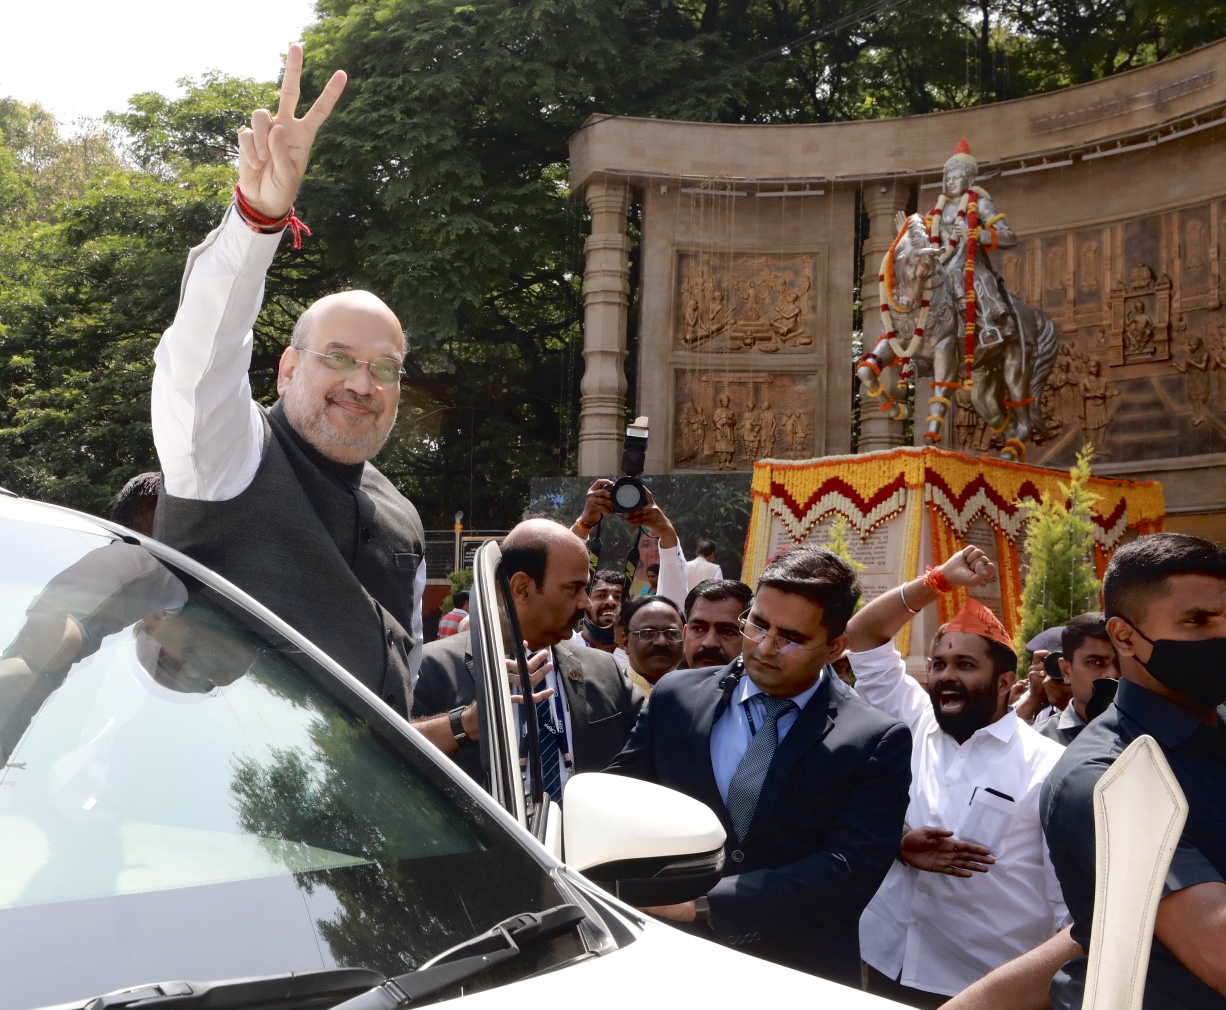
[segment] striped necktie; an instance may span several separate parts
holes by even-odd
[[[726,806],[738,840],[744,839],[754,818],[760,794],[778,744],[778,720],[785,714],[798,706],[791,699],[777,697],[763,693],[758,696],[766,709],[766,718],[751,740],[735,771],[728,788]],[[744,702],[747,707],[751,699]]]
[[[550,698],[536,703],[540,745],[542,776],[542,785],[544,792],[548,793],[554,802],[559,802],[561,798],[561,776],[559,738],[553,728],[554,722]]]

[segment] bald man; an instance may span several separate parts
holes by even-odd
[[[580,538],[559,524],[547,519],[529,519],[516,526],[502,542],[502,566],[507,575],[520,630],[527,645],[541,732],[543,785],[556,801],[572,773],[603,770],[628,740],[643,703],[643,695],[631,684],[609,653],[570,644],[572,630],[589,605],[587,548]],[[465,633],[427,645],[413,707],[414,725],[476,780],[482,779],[478,741],[480,725],[469,635]]]
[[[278,402],[269,410],[253,402],[249,381],[253,325],[261,308],[265,275],[285,229],[293,219],[293,204],[315,136],[344,88],[345,75],[339,70],[304,117],[295,118],[303,50],[293,45],[288,55],[277,115],[259,109],[239,135],[239,177],[235,200],[217,229],[189,254],[178,312],[155,352],[152,404],[153,433],[164,476],[154,535],[219,572],[311,639],[402,715],[409,711],[422,638],[420,604],[425,582],[423,531],[416,509],[368,461],[380,451],[395,421],[406,347],[403,329],[393,310],[368,291],[347,291],[322,298],[304,311],[278,364]]]

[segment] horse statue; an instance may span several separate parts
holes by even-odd
[[[977,166],[964,139],[944,169],[944,192],[928,215],[896,215],[897,234],[883,260],[879,276],[882,335],[856,368],[865,394],[881,401],[878,409],[902,420],[908,408],[883,388],[881,373],[896,362],[900,364],[899,390],[904,390],[918,368],[933,375],[924,439],[941,444],[947,420],[952,417],[953,395],[960,388],[968,389],[973,408],[1003,443],[1001,456],[1017,460],[1024,458],[1026,439],[1048,435],[1038,403],[1061,346],[1055,325],[1042,310],[1028,306],[1008,290],[991,265],[987,253],[1014,245],[1019,241],[985,190],[973,185]]]

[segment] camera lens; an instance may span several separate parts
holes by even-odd
[[[645,506],[647,501],[646,492],[643,484],[636,477],[624,476],[617,480],[611,490],[612,497],[615,511],[623,513],[633,512]]]

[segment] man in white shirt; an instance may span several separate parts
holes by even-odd
[[[219,225],[189,256],[176,318],[156,348],[151,425],[165,480],[154,527],[157,536],[232,580],[310,638],[400,713],[407,715],[422,642],[420,603],[425,581],[423,531],[416,510],[368,461],[381,449],[395,421],[405,352],[404,331],[392,310],[370,292],[346,291],[318,300],[299,319],[277,370],[278,403],[269,411],[252,401],[249,377],[253,326],[261,308],[265,276],[287,225],[299,237],[293,204],[315,137],[345,87],[345,73],[338,71],[303,118],[295,117],[303,55],[299,45],[288,52],[277,115],[259,109],[239,135],[239,175],[234,202]]]
[[[716,549],[714,542],[709,539],[701,539],[696,546],[696,557],[687,563],[687,592],[705,580],[723,580],[722,567],[715,563]]]
[[[980,549],[968,546],[930,574],[877,597],[850,621],[848,632],[857,693],[875,707],[904,721],[913,732],[912,780],[907,818],[897,859],[860,921],[861,950],[870,970],[870,990],[913,1005],[935,1007],[998,966],[1044,942],[1060,928],[1067,913],[1039,822],[1039,789],[1063,750],[1020,720],[1007,703],[1017,661],[1004,628],[988,609],[971,597],[961,614],[939,630],[928,651],[928,689],[906,674],[904,662],[890,640],[916,614],[946,590],[982,585],[995,576],[995,568]]]

